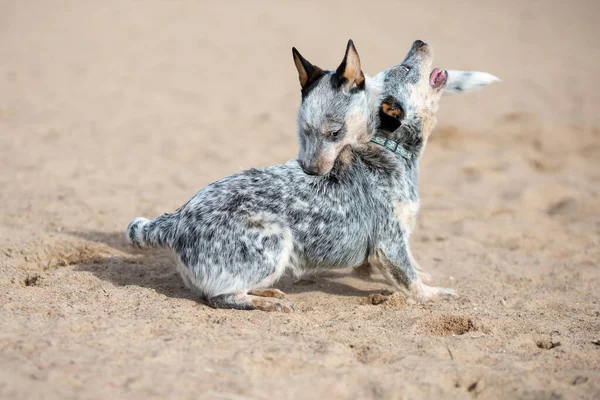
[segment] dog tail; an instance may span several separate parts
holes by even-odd
[[[174,241],[177,218],[175,214],[164,214],[153,220],[149,220],[145,218],[139,217],[134,218],[129,224],[126,231],[126,237],[129,243],[138,248],[161,247],[171,247]]]
[[[493,75],[485,72],[471,71],[447,70],[448,74],[448,83],[446,88],[444,94],[471,92],[476,91],[492,83],[500,81],[500,79]]]

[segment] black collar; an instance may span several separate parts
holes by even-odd
[[[402,144],[395,141],[391,139],[378,136],[373,136],[370,142],[372,142],[382,146],[389,150],[393,152],[398,156],[402,157],[409,161],[413,159],[414,154],[405,148]]]

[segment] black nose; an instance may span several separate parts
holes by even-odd
[[[423,47],[427,46],[427,44],[421,40],[417,40],[413,43],[413,47],[416,51],[417,50]]]
[[[317,172],[316,172],[310,168],[306,167],[301,161],[300,164],[300,165],[304,173],[308,175],[317,175]]]

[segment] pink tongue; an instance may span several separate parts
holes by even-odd
[[[441,78],[441,74],[442,70],[439,68],[434,68],[430,75],[429,82],[430,80],[430,85],[434,87],[437,86],[438,82],[438,78]]]

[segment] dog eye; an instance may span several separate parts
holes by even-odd
[[[331,131],[329,132],[329,136],[332,138],[336,138],[340,135],[341,131],[341,127],[340,129]]]
[[[405,65],[402,65],[400,66],[405,72],[406,73],[410,72],[411,69],[409,69],[411,68]]]

